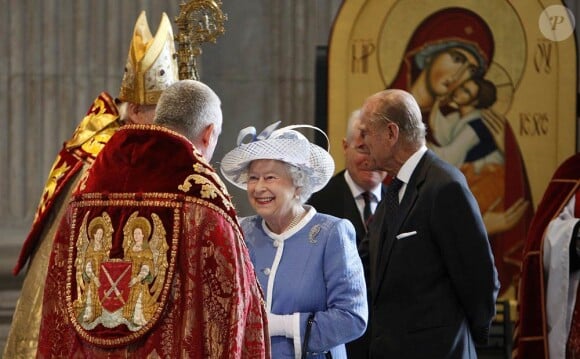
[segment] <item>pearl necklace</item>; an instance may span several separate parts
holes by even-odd
[[[292,220],[289,225],[288,225],[284,231],[285,232],[286,232],[290,230],[298,224],[301,220],[306,212],[303,208]]]

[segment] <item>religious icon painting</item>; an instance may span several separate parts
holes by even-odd
[[[427,146],[439,156],[461,170],[478,202],[489,235],[501,282],[500,298],[515,299],[524,241],[531,218],[551,175],[560,162],[575,152],[577,127],[576,113],[577,55],[573,31],[575,20],[562,2],[553,0],[516,2],[504,0],[350,0],[344,2],[334,23],[328,54],[328,129],[332,153],[341,153],[341,141],[349,114],[361,106],[366,97],[383,89],[396,88],[410,92],[418,102],[427,128]],[[343,158],[336,158],[337,168],[342,168]]]

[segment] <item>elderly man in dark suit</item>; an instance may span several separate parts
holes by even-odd
[[[386,170],[394,178],[369,227],[369,235],[362,241],[359,251],[363,260],[370,268],[369,286],[371,301],[370,325],[371,335],[370,358],[477,358],[475,345],[487,343],[489,329],[495,313],[495,302],[499,288],[497,272],[484,225],[475,199],[459,170],[441,160],[425,147],[425,129],[419,106],[410,94],[401,90],[385,90],[368,97],[362,109],[360,127],[361,135],[370,152],[370,169]]]
[[[327,185],[320,191],[313,194],[308,202],[319,212],[350,220],[355,227],[357,244],[359,245],[367,232],[367,228],[372,216],[381,200],[385,196],[386,189],[383,183],[387,173],[383,171],[368,169],[369,154],[368,149],[362,140],[359,129],[360,115],[360,110],[354,110],[351,115],[347,124],[346,136],[342,142],[345,160],[345,169],[333,176]],[[354,341],[346,344],[348,358],[368,358],[369,337],[368,332]],[[364,272],[369,272],[367,267]]]

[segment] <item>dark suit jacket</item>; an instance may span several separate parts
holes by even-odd
[[[328,184],[320,191],[313,194],[308,203],[314,207],[319,212],[350,220],[354,226],[356,231],[357,244],[359,244],[365,236],[366,230],[359,211],[356,202],[344,177],[345,169],[332,177]],[[370,341],[369,332],[368,328],[364,335],[355,341],[346,344],[347,356],[355,359],[359,358],[363,359],[368,357],[368,352]],[[385,195],[386,187],[382,184],[382,199]],[[365,268],[365,274],[369,270]]]
[[[356,202],[344,177],[345,170],[342,171],[333,176],[327,185],[320,191],[313,194],[308,202],[311,205],[319,212],[350,220],[354,226],[356,231],[357,244],[360,244],[366,233],[365,227],[358,209]],[[383,185],[382,188],[382,197],[384,197],[387,188]]]
[[[499,288],[499,283],[490,246],[476,201],[469,189],[464,177],[456,168],[440,160],[430,151],[426,152],[411,176],[392,228],[385,225],[385,206],[383,201],[377,210],[368,235],[360,245],[359,252],[363,261],[370,269],[371,312],[370,319],[372,358],[476,358],[474,342],[478,344],[487,342],[489,328],[495,313],[495,302]]]

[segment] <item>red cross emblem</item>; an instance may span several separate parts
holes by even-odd
[[[114,312],[123,307],[129,298],[130,291],[129,284],[131,277],[131,273],[132,263],[129,261],[112,261],[101,263],[99,278],[101,285],[98,290],[99,297],[102,307],[110,312]]]

